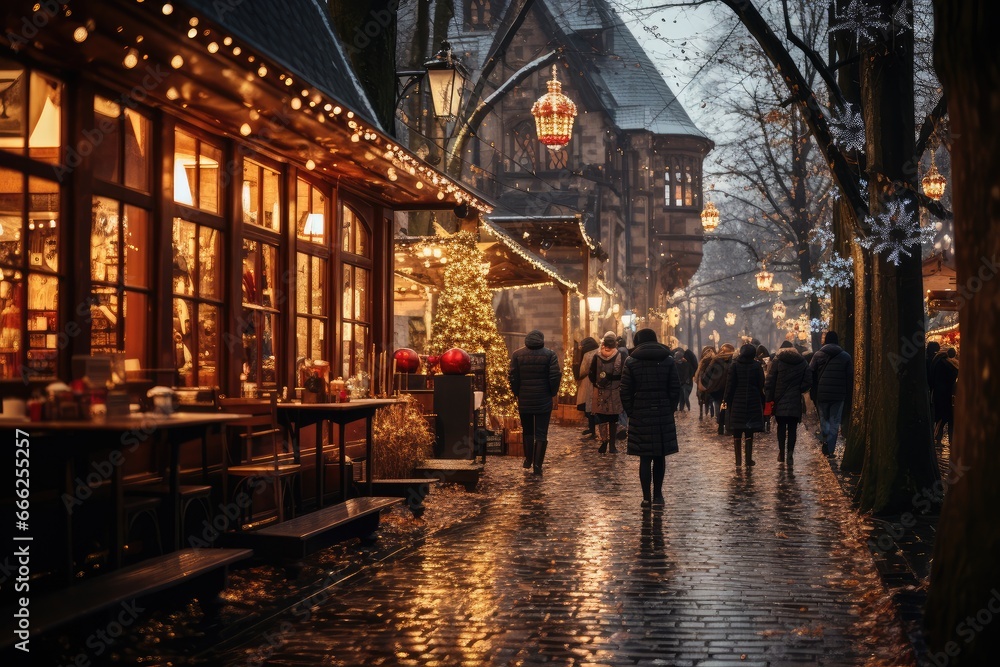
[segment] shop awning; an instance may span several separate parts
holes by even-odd
[[[262,153],[296,161],[300,166],[359,190],[397,210],[442,209],[466,204],[485,214],[493,207],[455,180],[434,169],[388,136],[377,124],[322,4],[307,0],[244,0],[236,5],[205,0],[178,0],[165,15],[162,3],[127,0],[80,0],[73,2],[72,13],[54,15],[32,40],[33,54],[56,65],[70,60],[86,62],[88,75],[98,82],[113,81],[134,86],[122,100],[154,104],[181,117],[198,119],[207,126],[247,142]],[[37,3],[15,0],[8,15],[29,17],[39,10]],[[83,42],[75,31],[86,25]]]
[[[593,257],[603,260],[608,258],[600,244],[588,235],[581,215],[553,215],[539,216],[495,215],[487,218],[490,223],[501,228],[522,245],[534,252],[556,248],[588,249]]]
[[[575,291],[578,285],[561,276],[555,268],[520,245],[503,230],[485,220],[481,220],[478,247],[483,253],[487,284],[492,289],[500,289],[553,286],[565,291]],[[442,256],[447,261],[446,246],[448,242],[447,237],[426,237],[396,236],[395,241],[395,274],[409,285],[409,290],[414,284],[441,289],[444,285]],[[435,252],[434,243],[441,245],[441,253]],[[420,252],[415,248],[420,244]],[[428,250],[431,254],[425,255]]]

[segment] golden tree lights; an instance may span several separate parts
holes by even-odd
[[[505,342],[498,332],[495,311],[492,304],[493,292],[489,289],[483,268],[484,260],[473,235],[468,232],[460,232],[446,240],[441,240],[443,252],[449,259],[444,268],[444,286],[439,296],[433,320],[433,332],[429,352],[439,354],[452,347],[457,347],[472,353],[486,353],[487,389],[485,403],[494,415],[509,416],[516,414],[515,401],[507,380],[509,358]]]
[[[700,215],[704,231],[707,232],[712,232],[720,225],[720,214],[713,202],[708,201]]]
[[[577,115],[577,108],[574,102],[562,93],[562,83],[558,80],[556,66],[552,65],[552,79],[547,83],[548,92],[536,101],[531,108],[531,113],[536,122],[536,133],[540,142],[544,144],[551,150],[556,151],[565,147],[571,140],[574,120]]]

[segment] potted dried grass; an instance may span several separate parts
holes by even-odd
[[[414,476],[413,472],[416,465],[433,454],[434,436],[415,399],[411,396],[403,394],[399,403],[378,409],[373,418],[372,427],[374,475],[373,494],[406,498],[410,509],[417,517],[423,513],[423,499],[427,494],[434,479]]]

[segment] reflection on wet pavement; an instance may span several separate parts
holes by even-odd
[[[731,439],[715,435],[713,425],[687,413],[679,417],[680,453],[668,458],[663,512],[641,511],[637,459],[623,454],[599,455],[594,440],[580,440],[576,428],[553,426],[545,474],[541,479],[521,469],[519,457],[491,457],[480,491],[485,508],[479,517],[433,535],[409,556],[372,568],[362,577],[332,590],[326,602],[308,610],[298,609],[250,636],[242,646],[211,658],[211,664],[323,665],[640,664],[687,665],[908,665],[907,650],[861,538],[862,531],[813,439],[801,431],[794,472],[777,462],[773,433],[758,436],[755,469],[735,471]]]

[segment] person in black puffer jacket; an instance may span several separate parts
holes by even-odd
[[[689,399],[693,384],[694,367],[690,365],[683,351],[679,347],[673,354],[681,388],[681,393],[678,405],[678,410],[683,411],[686,407],[689,412],[691,408]]]
[[[621,401],[629,419],[627,454],[641,457],[639,474],[643,497],[642,508],[664,506],[662,486],[665,473],[665,456],[678,451],[674,413],[680,394],[680,385],[673,358],[668,347],[657,343],[653,329],[640,329],[634,336],[635,347],[626,362],[623,371],[620,390]]]
[[[735,465],[741,466],[741,440],[745,437],[745,462],[747,467],[755,465],[752,455],[754,433],[764,431],[763,417],[764,379],[763,369],[756,359],[756,348],[751,344],[745,344],[741,348],[738,356],[730,366],[728,380],[726,384],[727,421],[729,430],[734,437]]]
[[[512,392],[517,398],[523,436],[524,457],[523,468],[534,467],[534,474],[541,474],[547,443],[547,433],[553,407],[553,399],[558,393],[561,375],[557,355],[551,350],[544,347],[544,337],[541,331],[533,330],[525,337],[525,346],[515,351],[511,357],[508,377]]]
[[[788,466],[793,465],[793,456],[797,433],[797,426],[802,416],[802,393],[808,390],[812,381],[811,372],[804,358],[789,341],[784,341],[768,367],[765,385],[765,400],[774,403],[772,413],[777,423],[777,436],[779,448],[778,462],[787,461]],[[786,439],[787,441],[787,460],[786,457]]]
[[[714,408],[718,423],[718,435],[725,435],[727,423],[725,412],[721,407],[725,397],[727,380],[728,380],[730,367],[733,361],[735,349],[733,345],[726,343],[721,346],[719,353],[714,356],[701,381],[706,388],[714,403]]]
[[[828,457],[833,457],[845,402],[850,399],[853,370],[853,361],[850,355],[840,347],[837,332],[828,331],[824,339],[824,346],[814,354],[809,366],[813,376],[813,396],[820,413],[823,453]]]

